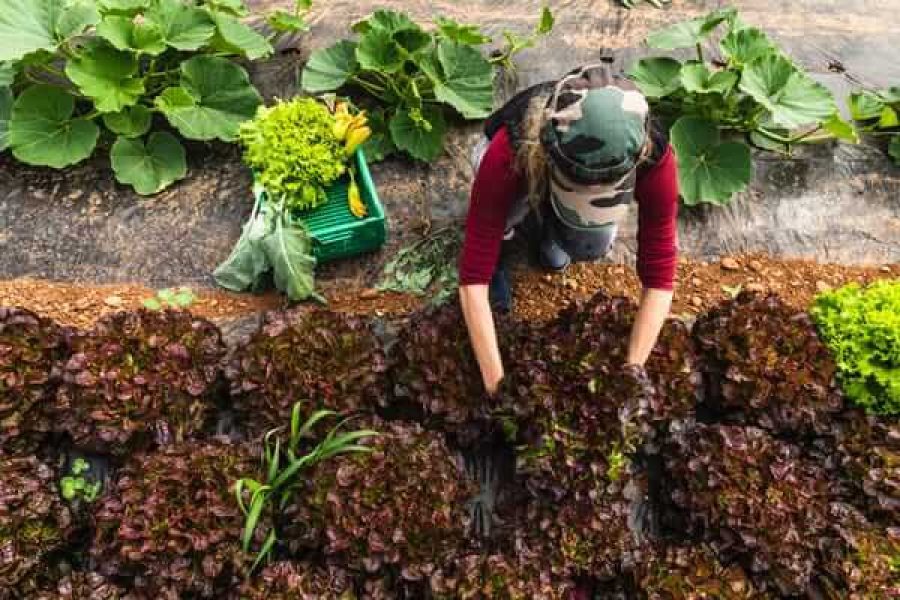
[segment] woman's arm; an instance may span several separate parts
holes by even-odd
[[[460,287],[460,299],[464,317],[469,333],[474,353],[479,366],[486,391],[490,394],[495,393],[504,375],[502,361],[497,340],[495,326],[491,310],[487,285],[465,285]]]
[[[491,141],[476,175],[472,190],[464,240],[459,263],[460,287],[460,300],[471,342],[487,392],[494,393],[503,375],[503,371],[494,323],[489,300],[489,283],[497,265],[507,216],[514,200],[522,190],[522,179],[513,169],[514,159],[506,128],[498,131]]]
[[[658,337],[664,323],[670,311],[673,295],[672,290],[652,289],[645,289],[642,295],[638,312],[632,328],[627,355],[627,363],[631,364],[644,365],[656,343]]]
[[[658,163],[639,177],[636,188],[636,195],[639,203],[638,258],[638,272],[644,289],[630,339],[627,358],[628,363],[643,365],[651,353],[671,307],[677,263],[677,216],[679,195],[677,177],[677,167],[671,147],[666,146]]]

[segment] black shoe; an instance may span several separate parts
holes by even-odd
[[[493,311],[500,313],[510,313],[512,306],[512,294],[506,269],[502,266],[498,266],[493,274],[489,287],[489,300]]]

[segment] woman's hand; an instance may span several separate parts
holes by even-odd
[[[643,366],[648,358],[657,341],[660,332],[670,310],[673,296],[673,292],[668,290],[654,289],[645,289],[642,295],[638,312],[632,328],[626,363]]]
[[[460,287],[460,299],[463,313],[468,330],[474,353],[480,369],[485,389],[489,395],[495,394],[504,376],[503,366],[499,350],[494,322],[490,306],[488,285],[468,285]]]

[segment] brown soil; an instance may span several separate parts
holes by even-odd
[[[682,260],[679,268],[672,314],[687,317],[693,316],[738,293],[742,290],[776,293],[792,306],[806,308],[817,293],[852,282],[865,283],[875,280],[900,277],[900,265],[887,265],[880,267],[859,267],[830,264],[820,264],[812,261],[775,259],[762,255],[747,255],[724,258],[718,262]],[[516,314],[524,319],[540,320],[552,317],[558,309],[575,299],[586,298],[601,289],[612,295],[624,295],[636,299],[640,290],[640,284],[634,271],[621,265],[611,264],[578,264],[564,274],[550,275],[527,271],[521,272],[516,281]]]
[[[817,292],[853,282],[866,283],[874,279],[900,278],[900,264],[878,267],[854,267],[797,260],[777,260],[759,254],[726,258],[714,263],[683,260],[679,268],[673,315],[693,316],[741,290],[776,292],[793,306],[806,307]],[[143,300],[154,295],[156,291],[141,285],[94,286],[58,283],[29,279],[16,279],[0,282],[0,306],[22,306],[67,325],[87,327],[103,314],[140,307]],[[634,270],[615,264],[581,264],[573,266],[566,274],[551,275],[524,269],[517,273],[515,279],[516,315],[525,319],[544,320],[553,316],[571,300],[588,297],[600,289],[611,295],[623,295],[636,298],[640,288]],[[332,309],[345,312],[385,315],[406,314],[423,305],[423,299],[415,296],[358,289],[339,282],[331,282],[322,290]],[[284,301],[278,294],[244,295],[215,290],[199,290],[191,312],[212,319],[237,317],[256,312],[286,306]]]

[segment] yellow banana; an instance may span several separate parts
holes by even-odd
[[[371,129],[364,126],[356,129],[352,129],[347,136],[345,147],[346,152],[348,156],[353,154],[359,146],[365,142],[371,135]]]
[[[348,200],[350,212],[357,218],[364,218],[367,214],[367,208],[365,204],[362,200],[359,188],[355,181],[352,181],[348,189]]]

